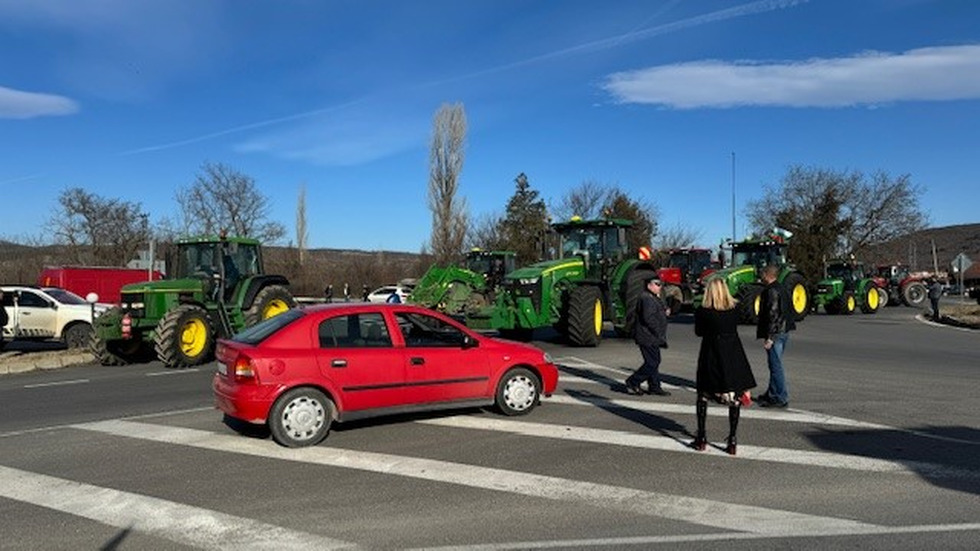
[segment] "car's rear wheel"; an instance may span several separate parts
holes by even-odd
[[[499,382],[496,397],[496,408],[505,415],[514,416],[527,414],[539,403],[541,384],[536,375],[526,368],[515,368],[507,372]]]
[[[313,388],[297,388],[286,392],[275,402],[269,416],[268,423],[273,439],[281,445],[292,448],[316,445],[326,438],[335,416],[335,405],[323,392]]]
[[[71,349],[85,348],[90,344],[93,332],[92,326],[86,323],[76,323],[66,328],[63,336],[67,347]]]

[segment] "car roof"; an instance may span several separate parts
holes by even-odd
[[[401,303],[382,303],[360,302],[349,303],[345,302],[338,302],[326,304],[316,304],[304,307],[305,311],[313,313],[314,312],[331,311],[355,313],[369,311],[389,310],[425,313],[438,316],[445,317],[433,310],[416,305]]]

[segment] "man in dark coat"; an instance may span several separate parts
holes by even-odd
[[[941,317],[939,311],[939,303],[942,296],[943,285],[938,278],[934,277],[930,279],[928,289],[928,298],[929,298],[932,310],[932,316],[934,321],[940,321]]]
[[[760,296],[760,308],[756,334],[757,338],[764,339],[764,348],[767,352],[767,362],[770,375],[767,391],[755,399],[761,407],[784,408],[788,406],[789,397],[782,360],[783,352],[788,341],[790,331],[795,330],[795,320],[789,295],[785,288],[778,282],[779,266],[769,265],[763,269],[762,280],[766,285]]]
[[[651,277],[644,280],[645,291],[641,294],[636,306],[636,318],[634,330],[634,339],[640,350],[643,358],[643,364],[625,382],[628,393],[641,395],[643,392],[639,385],[645,379],[648,383],[648,393],[660,396],[667,396],[671,394],[662,388],[659,376],[659,366],[661,362],[661,348],[667,348],[666,334],[667,328],[667,309],[659,295],[663,282],[657,277]]]

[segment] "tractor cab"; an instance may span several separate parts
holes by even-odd
[[[516,259],[516,253],[509,251],[485,251],[481,249],[474,249],[466,254],[466,269],[478,274],[483,274],[490,289],[494,288],[501,283],[505,275],[511,272],[515,269]]]
[[[764,240],[766,241],[745,241],[731,244],[732,266],[752,266],[759,270],[768,265],[787,265],[787,252],[788,244],[783,242]]]
[[[259,243],[248,240],[229,240],[223,236],[217,240],[197,239],[178,242],[174,265],[175,269],[174,274],[176,279],[195,278],[202,280],[205,293],[217,301],[230,300],[238,284],[252,277],[262,273]]]
[[[619,219],[602,219],[583,222],[579,217],[573,217],[570,222],[553,224],[553,227],[560,239],[562,258],[579,257],[583,259],[587,279],[606,280],[609,276],[607,268],[616,266],[628,256],[627,228],[633,226],[631,221]]]

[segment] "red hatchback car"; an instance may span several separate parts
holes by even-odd
[[[413,411],[493,405],[505,415],[524,415],[557,388],[558,369],[547,354],[533,346],[480,335],[436,312],[408,304],[343,303],[290,310],[247,329],[229,339],[220,339],[216,353],[218,368],[212,384],[217,407],[229,416],[253,424],[267,424],[275,441],[287,447],[314,446],[326,437],[332,423],[370,416]]]

